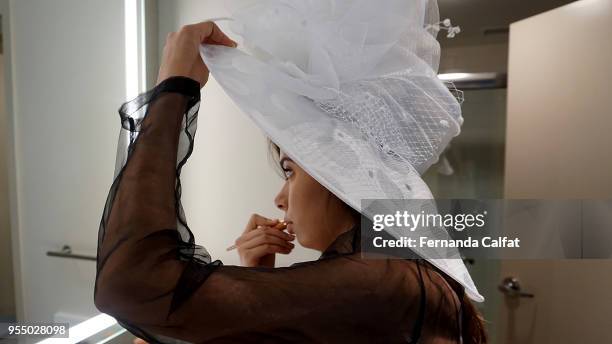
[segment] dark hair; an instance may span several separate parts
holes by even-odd
[[[420,259],[420,261],[440,274],[452,288],[459,297],[462,321],[461,324],[462,326],[461,331],[464,344],[484,344],[489,343],[484,324],[485,320],[472,301],[465,292],[464,288],[461,284],[433,265],[425,259]]]
[[[486,332],[484,323],[485,321],[482,315],[474,305],[467,295],[464,292],[461,299],[462,316],[464,320],[463,324],[462,333],[465,334],[463,343],[468,344],[472,343],[477,344],[484,344],[488,342],[488,338]],[[445,273],[443,276],[448,279]]]
[[[267,142],[268,150],[268,161],[271,162],[274,169],[284,180],[284,171],[282,170],[282,166],[280,166],[280,149],[270,138],[266,138]]]
[[[443,272],[425,260],[422,260],[431,268],[437,271],[452,287],[460,298],[462,315],[462,327],[461,332],[463,335],[463,344],[486,344],[488,341],[484,325],[484,319],[467,295],[464,291],[463,286]],[[285,174],[280,163],[280,148],[269,138],[267,139],[269,158],[273,163],[274,170],[278,172],[284,180]],[[361,221],[361,214],[353,208],[347,205],[351,209],[356,221]]]

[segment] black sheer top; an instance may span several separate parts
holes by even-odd
[[[126,140],[119,142],[116,171],[104,208],[99,230],[94,303],[99,310],[112,316],[131,333],[152,343],[279,343],[283,342],[332,343],[460,343],[460,290],[439,271],[424,260],[363,259],[360,254],[360,231],[358,225],[340,235],[317,260],[297,263],[287,267],[272,268],[225,265],[219,260],[212,261],[205,249],[197,244],[187,224],[180,200],[181,190],[180,173],[193,148],[196,123],[200,102],[199,82],[186,77],[172,77],[120,107],[121,130]]]

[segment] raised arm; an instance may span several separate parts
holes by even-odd
[[[123,120],[139,133],[130,148],[127,160],[113,184],[100,230],[95,303],[100,310],[113,316],[134,334],[150,342],[173,343],[176,339],[192,342],[203,342],[218,338],[249,341],[272,337],[284,340],[341,342],[354,337],[357,328],[362,338],[404,338],[412,333],[419,309],[421,292],[415,264],[407,261],[363,260],[357,255],[346,255],[304,263],[282,268],[252,268],[222,265],[220,261],[209,262],[204,255],[199,255],[189,231],[181,233],[181,223],[176,206],[179,202],[179,168],[185,162],[177,152],[192,150],[193,141],[181,149],[178,136],[188,131],[195,135],[195,127],[182,128],[186,122],[194,125],[199,103],[197,82],[176,76],[167,80],[140,98],[124,105],[122,109],[135,109],[144,103],[148,108],[143,119]],[[444,293],[434,288],[428,291],[428,302],[440,302]],[[430,282],[425,286],[435,286]]]

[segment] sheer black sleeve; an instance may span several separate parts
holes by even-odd
[[[359,254],[345,254],[279,268],[247,267],[224,265],[218,260],[213,261],[202,246],[197,245],[187,223],[180,200],[181,192],[180,173],[193,148],[200,97],[200,88],[197,81],[184,77],[172,77],[120,107],[121,129],[114,180],[110,188],[99,229],[94,303],[98,309],[114,317],[133,334],[152,343],[202,342],[324,342],[328,343],[391,342],[405,341],[413,336],[419,315],[425,319],[422,335],[456,338],[456,296],[443,287],[442,278],[433,273],[423,279],[414,261],[361,259]],[[427,295],[426,313],[421,304],[425,291]]]

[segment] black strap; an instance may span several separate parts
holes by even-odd
[[[417,268],[419,275],[419,282],[421,291],[421,295],[419,313],[417,318],[412,332],[410,344],[417,344],[420,338],[422,327],[424,320],[426,305],[426,291],[420,266],[420,259],[415,260],[417,264]]]
[[[461,344],[463,343],[463,336],[462,331],[463,323],[462,325],[463,319],[463,310],[464,304],[463,306],[463,301],[465,290],[466,289],[462,286],[459,287],[459,292],[457,293],[459,297],[458,320],[458,324],[459,342]]]

